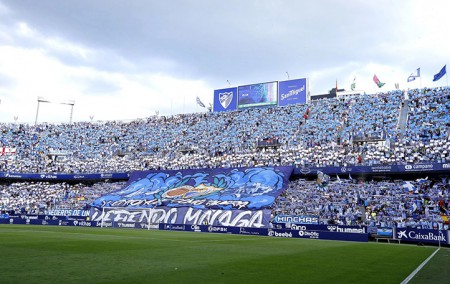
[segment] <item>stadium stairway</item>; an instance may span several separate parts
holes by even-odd
[[[400,138],[403,138],[407,124],[408,118],[409,104],[409,100],[404,100],[401,108],[400,111],[398,126],[398,130],[400,134]]]
[[[361,217],[361,221],[364,222],[366,221],[366,210],[365,206],[361,205],[358,206],[361,213],[362,213]]]

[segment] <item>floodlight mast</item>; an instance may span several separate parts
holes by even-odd
[[[74,100],[60,101],[52,101],[43,97],[38,97],[38,102],[36,116],[35,121],[35,125],[37,125],[40,104],[41,102],[46,103],[57,103],[71,106],[70,119],[69,123],[71,124],[72,123],[73,111],[73,107],[75,103],[75,101]]]

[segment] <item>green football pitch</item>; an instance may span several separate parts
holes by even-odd
[[[38,226],[22,225],[0,225],[0,283],[195,283],[400,283],[435,251],[438,247],[380,243],[364,243],[263,237],[223,234],[124,229]],[[449,276],[450,252],[448,248],[442,248],[413,279],[410,283],[448,283]]]

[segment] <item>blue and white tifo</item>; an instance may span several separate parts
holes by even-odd
[[[146,171],[136,172],[131,176],[128,184],[124,189],[104,195],[93,202],[93,206],[104,207],[123,207],[150,208],[158,206],[177,207],[183,207],[187,206],[199,209],[268,209],[286,187],[290,176],[293,171],[293,167],[262,167],[257,168],[213,169],[191,170],[180,170]]]

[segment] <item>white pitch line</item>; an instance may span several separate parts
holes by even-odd
[[[406,284],[422,269],[434,256],[440,249],[439,247],[437,250],[432,253],[434,254],[432,254],[420,265],[404,280],[400,283],[402,284]]]

